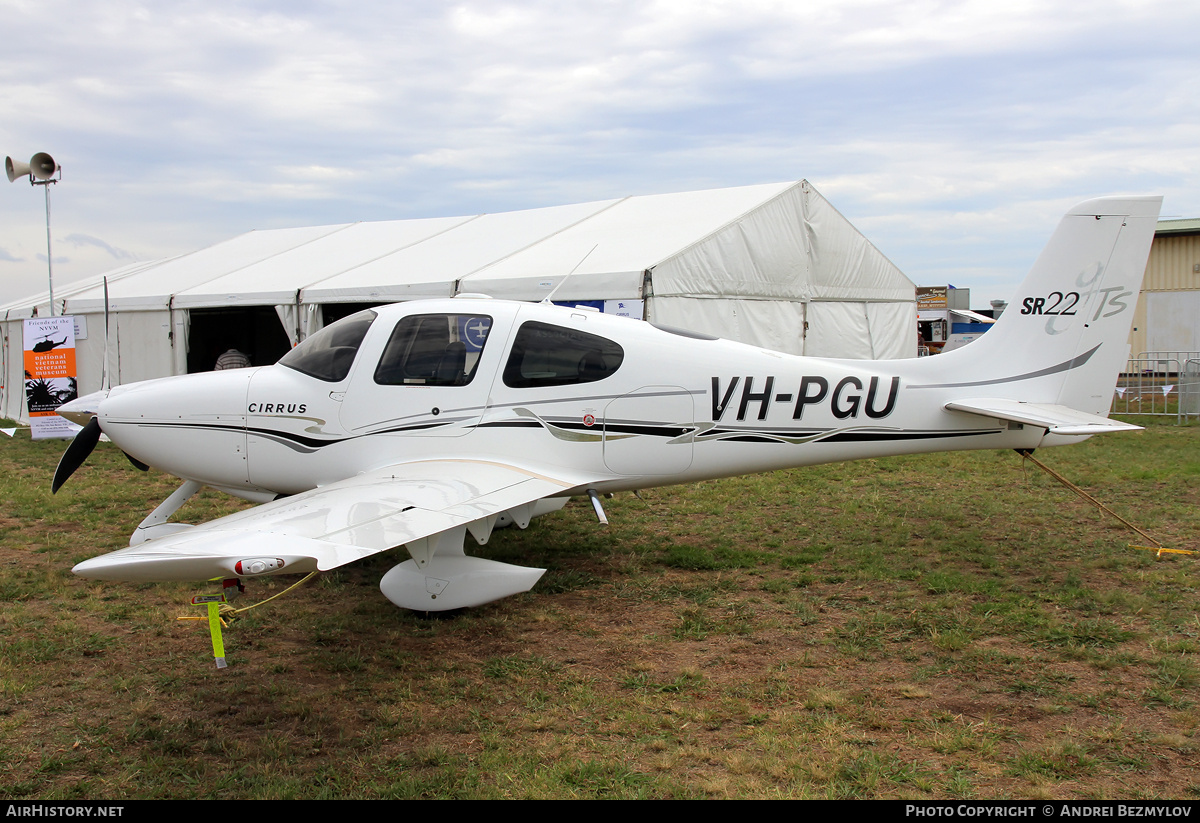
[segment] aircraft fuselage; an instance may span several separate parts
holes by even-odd
[[[947,390],[936,386],[937,360],[844,361],[792,356],[724,340],[699,338],[585,310],[498,301],[456,299],[378,307],[345,374],[312,375],[285,365],[207,373],[116,387],[100,408],[101,427],[126,453],[169,473],[256,500],[297,493],[365,471],[409,460],[446,457],[465,452],[519,466],[525,460],[606,476],[599,489],[613,491],[850,459],[934,450],[1036,447],[1045,431],[940,409]],[[456,349],[462,363],[436,375],[447,349]],[[416,331],[403,340],[405,325],[436,328],[423,343]],[[389,373],[404,346],[398,372]]]

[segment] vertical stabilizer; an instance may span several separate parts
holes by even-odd
[[[958,386],[971,389],[975,395],[1061,405],[1085,412],[1107,415],[1116,379],[1128,356],[1128,339],[1161,203],[1161,197],[1111,197],[1082,202],[1066,214],[997,324],[972,345],[933,358],[948,378],[952,373]]]

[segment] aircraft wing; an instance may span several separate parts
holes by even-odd
[[[1143,427],[1114,420],[1098,415],[1079,411],[1063,405],[1027,403],[1009,399],[990,398],[954,401],[946,404],[946,409],[1045,428],[1048,433],[1066,435],[1089,435],[1109,432],[1139,430]]]
[[[83,577],[124,581],[183,581],[244,576],[248,572],[236,569],[239,562],[283,560],[286,571],[328,570],[379,552],[510,511],[517,522],[530,515],[533,503],[547,497],[565,498],[571,490],[590,481],[563,471],[548,473],[483,460],[443,459],[405,463],[368,472],[79,563],[73,570]]]

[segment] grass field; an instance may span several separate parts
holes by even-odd
[[[612,527],[599,527],[585,499],[519,530],[499,532],[476,554],[550,569],[532,593],[432,621],[393,608],[377,590],[378,578],[405,554],[394,551],[336,571],[236,622],[224,633],[230,668],[215,669],[205,625],[175,616],[203,613],[186,602],[205,586],[101,584],[72,577],[73,563],[125,545],[135,524],[174,487],[167,477],[136,472],[110,444],[103,444],[56,498],[48,485],[63,442],[31,442],[26,434],[0,443],[0,487],[7,506],[0,521],[0,797],[41,799],[429,797],[1200,798],[1200,558],[1156,555],[1127,547],[1138,540],[1012,452],[979,452],[866,461],[621,495],[606,504]],[[1200,427],[1151,423],[1146,432],[1107,436],[1037,456],[1173,547],[1200,549]],[[211,518],[242,504],[207,491],[179,513],[184,521]],[[252,582],[248,601],[280,591],[293,577]]]

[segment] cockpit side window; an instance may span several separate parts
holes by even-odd
[[[347,377],[356,354],[367,332],[377,315],[373,310],[365,310],[342,319],[308,337],[280,359],[278,363],[320,380],[330,382],[340,382]]]
[[[437,314],[412,316],[401,319],[394,329],[374,374],[375,383],[383,385],[410,385],[461,386],[469,384],[474,376],[492,324],[492,317],[475,315]]]
[[[531,321],[523,324],[518,331],[503,373],[503,381],[508,387],[523,388],[580,384],[601,380],[613,374],[623,362],[623,348],[615,342],[599,336],[564,327]]]

